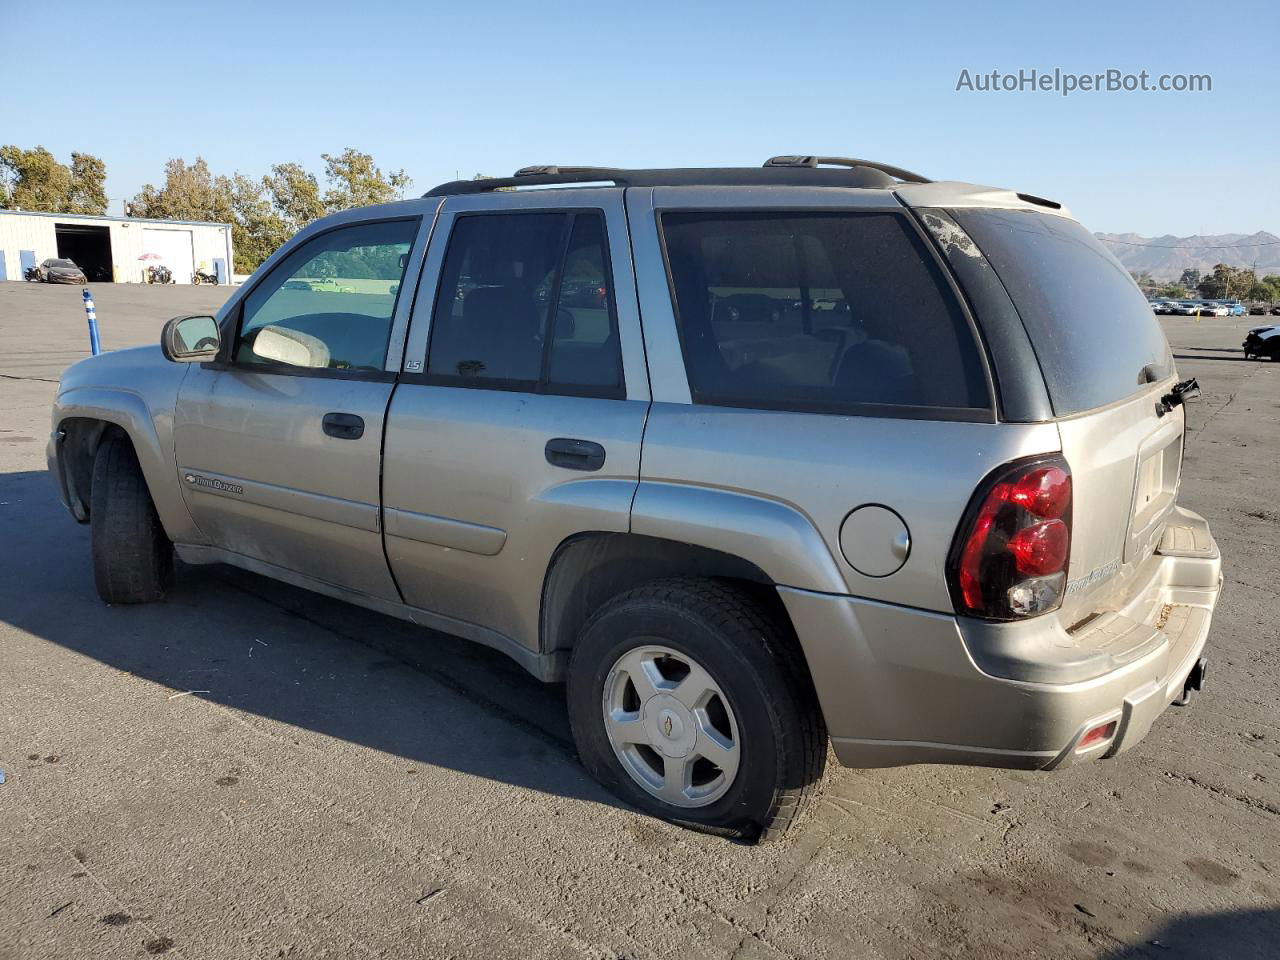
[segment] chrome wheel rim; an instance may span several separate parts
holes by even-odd
[[[603,687],[603,719],[607,737],[622,766],[637,785],[661,801],[682,808],[703,807],[719,799],[731,788],[741,763],[741,744],[736,718],[726,695],[708,671],[688,655],[658,644],[644,644],[627,651],[612,665]]]

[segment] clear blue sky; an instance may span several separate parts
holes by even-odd
[[[405,168],[417,193],[459,173],[505,174],[530,163],[630,165],[756,165],[772,154],[798,152],[863,156],[903,165],[932,177],[1008,186],[1064,201],[1091,229],[1160,234],[1280,231],[1280,135],[1275,121],[1280,75],[1275,53],[1280,4],[1258,0],[1022,3],[704,2],[559,3],[281,2],[142,3],[63,0],[49,14],[57,28],[45,30],[41,7],[0,0],[0,142],[46,146],[65,162],[73,148],[97,153],[108,163],[108,195],[118,199],[159,178],[166,158],[204,156],[215,172],[263,174],[273,162],[298,161],[318,172],[321,154],[353,146],[373,154],[383,168]],[[1212,74],[1212,93],[967,93],[954,90],[961,71],[1034,69]]]

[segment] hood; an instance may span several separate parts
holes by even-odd
[[[79,360],[64,370],[60,379],[59,394],[75,389],[88,386],[107,386],[119,388],[129,388],[132,381],[153,378],[158,373],[167,373],[169,368],[174,368],[174,372],[180,372],[186,365],[172,363],[164,357],[159,344],[155,344],[110,351]]]

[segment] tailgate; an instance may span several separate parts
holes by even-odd
[[[1156,402],[1173,384],[1172,379],[1149,387],[1129,400],[1103,409],[1058,421],[1063,453],[1073,473],[1073,519],[1067,590],[1060,617],[1068,628],[1095,613],[1122,608],[1140,587],[1134,571],[1156,550],[1175,505],[1181,465],[1185,418],[1180,406],[1160,417],[1156,412]]]

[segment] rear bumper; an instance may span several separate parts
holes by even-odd
[[[1188,676],[1200,661],[1221,587],[1220,557],[1204,519],[1178,508],[1157,551],[1140,569],[1141,585],[1130,591],[1131,601],[1074,632],[1047,633],[1042,622],[1026,621],[1030,642],[1006,645],[994,659],[986,649],[977,657],[970,624],[954,616],[787,588],[779,588],[805,651],[837,757],[845,766],[876,767],[920,763],[957,763],[1028,769],[1055,769],[1083,759],[1114,756],[1138,743],[1169,704],[1183,695]],[[1084,749],[1077,748],[1086,731],[1113,720],[1118,724],[1113,737]],[[1062,644],[1079,647],[1080,656],[1061,656]],[[1043,662],[1034,661],[1037,642],[1046,653]]]

